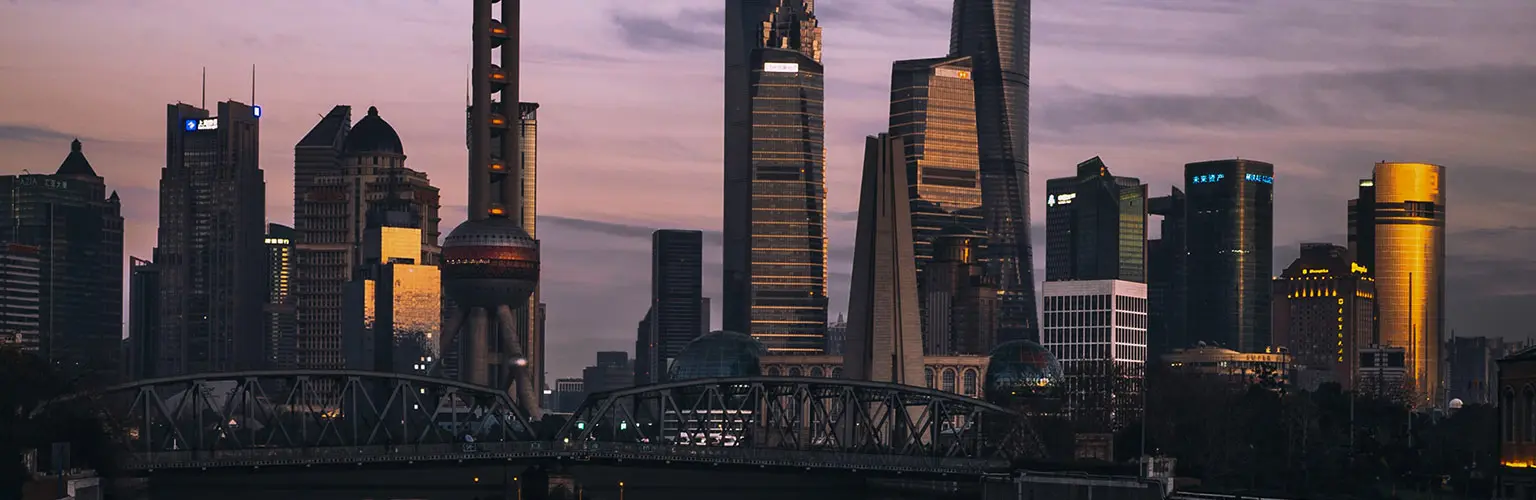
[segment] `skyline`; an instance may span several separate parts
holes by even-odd
[[[1330,15],[1348,9],[1359,16],[1323,16],[1322,1],[1298,2],[1289,10],[1253,5],[1240,15],[1224,1],[1183,1],[1145,9],[1109,1],[1035,6],[1032,163],[1033,241],[1043,246],[1043,179],[1069,175],[1077,162],[1095,156],[1148,183],[1151,197],[1165,195],[1186,163],[1239,156],[1276,164],[1276,271],[1291,263],[1300,241],[1344,242],[1345,204],[1376,161],[1419,161],[1447,165],[1449,196],[1448,327],[1472,335],[1502,335],[1535,292],[1536,266],[1521,260],[1520,250],[1536,247],[1536,207],[1523,204],[1523,186],[1536,184],[1536,147],[1524,141],[1536,128],[1536,56],[1512,49],[1536,42],[1516,21],[1536,15],[1536,6],[1505,0],[1438,13],[1425,2],[1385,7],[1366,2],[1328,2]],[[0,82],[2,171],[52,171],[79,135],[94,166],[123,197],[128,255],[147,257],[154,240],[156,190],[163,154],[159,106],[198,98],[198,70],[208,62],[211,100],[248,100],[250,63],[258,65],[257,101],[264,108],[263,154],[270,222],[291,224],[292,146],[332,104],[377,105],[401,133],[407,155],[444,193],[444,232],[463,220],[465,167],[461,114],[468,6],[425,8],[420,2],[368,1],[404,9],[365,8],[362,1],[309,6],[296,24],[284,18],[299,2],[273,2],[258,8],[226,2],[174,10],[187,19],[242,19],[204,39],[198,25],[176,33],[116,37],[134,29],[133,16],[171,13],[170,2],[146,1],[134,7],[83,1],[31,6],[12,1],[0,19],[0,43],[31,49],[0,54],[0,70],[20,76]],[[724,15],[718,5],[673,1],[647,3],[657,15],[624,8],[566,8],[530,1],[523,16],[555,21],[526,27],[523,96],[542,105],[540,197],[544,242],[552,378],[572,375],[589,362],[592,350],[627,350],[648,302],[650,227],[705,229],[705,295],[719,300],[720,67]],[[891,11],[853,13],[830,1],[818,6],[826,30],[831,317],[846,308],[863,137],[885,130],[890,61],[940,55],[947,44],[949,1],[895,2]],[[393,65],[368,64],[356,54],[370,41],[392,52]],[[613,303],[611,316],[594,318],[579,314],[582,302]],[[871,32],[891,23],[913,23],[908,37],[879,37]],[[96,35],[78,40],[62,38],[64,16]],[[176,58],[134,67],[135,54],[154,50]],[[320,31],[326,19],[357,19],[338,33]],[[392,30],[389,40],[366,39],[359,27]],[[647,127],[646,118],[665,113],[676,128]],[[125,42],[100,52],[89,41],[118,38]],[[1133,23],[1127,19],[1189,21],[1192,25]],[[1363,103],[1357,112],[1339,111],[1339,103]],[[616,70],[633,80],[596,77]],[[1043,247],[1036,249],[1035,269],[1044,264]],[[676,96],[701,96],[679,107]],[[270,25],[294,30],[267,35]],[[1243,19],[1274,24],[1243,27]],[[1364,26],[1344,18],[1375,19]],[[300,30],[312,18],[317,30]]]

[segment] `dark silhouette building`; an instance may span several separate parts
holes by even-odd
[[[994,284],[980,259],[983,238],[962,227],[951,226],[932,240],[933,254],[922,277],[920,285],[924,327],[922,335],[925,355],[986,355],[996,342],[998,294]]]
[[[160,325],[160,269],[154,262],[130,256],[129,291],[129,379],[136,380],[154,378],[160,375],[162,370],[157,366],[160,347],[159,337],[162,332]]]
[[[1375,297],[1374,282],[1364,274],[1365,268],[1349,260],[1346,247],[1323,243],[1302,243],[1299,257],[1274,279],[1273,300],[1273,344],[1288,349],[1293,369],[1298,372],[1293,378],[1293,382],[1309,390],[1321,383],[1338,383],[1347,390],[1352,389],[1359,375],[1357,354],[1360,348],[1372,345],[1372,315]]]
[[[94,170],[82,152],[82,144],[77,139],[54,174],[25,174],[0,177],[0,214],[4,214],[0,230],[0,241],[38,247],[41,277],[38,345],[40,354],[66,373],[93,382],[111,382],[122,376],[121,357],[122,320],[123,228],[120,201],[115,191],[109,193],[105,182]]]
[[[265,317],[265,367],[273,369],[297,368],[297,323],[294,268],[296,260],[294,256],[294,231],[292,227],[276,224],[268,224],[266,237],[264,241],[267,258],[267,294],[263,309]]]
[[[1146,187],[1137,178],[1113,176],[1098,156],[1076,165],[1077,175],[1072,177],[1048,179],[1046,188],[1047,224],[1046,281],[1085,280],[1117,280],[1146,283]]]
[[[598,351],[596,355],[595,364],[583,369],[583,383],[585,391],[589,394],[626,388],[632,386],[633,378],[633,363],[628,353],[620,351]]]
[[[707,300],[702,297],[702,256],[703,232],[694,230],[658,230],[653,233],[651,295],[651,306],[640,326],[635,359],[635,385],[663,382],[668,368],[687,343],[706,332]]]
[[[985,234],[988,241],[986,258],[1001,291],[999,309],[999,340],[1039,339],[1039,331],[1030,229],[1028,138],[1029,106],[1030,3],[1026,0],[956,0],[953,5],[950,57],[970,57],[975,88],[975,105],[982,201],[987,227]]]
[[[1244,353],[1260,352],[1271,343],[1271,284],[1273,251],[1273,198],[1274,168],[1271,164],[1249,160],[1235,159],[1193,163],[1185,165],[1187,226],[1186,231],[1187,258],[1186,275],[1188,341],[1208,341]]]
[[[262,305],[266,302],[265,201],[264,178],[259,162],[259,108],[234,101],[217,102],[218,117],[211,116],[208,110],[178,103],[167,107],[167,156],[161,179],[158,243],[155,261],[161,272],[161,305],[158,367],[164,376],[261,368],[264,360]]]
[[[1186,243],[1186,198],[1183,191],[1174,186],[1168,196],[1149,198],[1147,205],[1148,214],[1161,216],[1159,238],[1147,240],[1149,317],[1148,338],[1151,354],[1157,355],[1192,346],[1195,341],[1190,339],[1187,332]]]
[[[724,119],[723,328],[757,336],[772,353],[818,354],[824,352],[827,309],[824,155],[824,99],[821,34],[810,0],[741,0],[726,3]]]
[[[861,187],[856,241],[848,313],[848,331],[843,354],[845,374],[851,379],[917,385],[923,380],[923,342],[920,322],[907,181],[903,171],[902,140],[881,134],[866,138],[864,166]]]

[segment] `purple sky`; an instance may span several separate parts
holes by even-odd
[[[1343,242],[1345,202],[1376,160],[1425,161],[1448,165],[1450,240],[1447,323],[1463,335],[1528,336],[1527,310],[1536,304],[1536,202],[1536,41],[1536,4],[1528,0],[1271,0],[1076,0],[1036,3],[1033,29],[1032,162],[1036,223],[1042,215],[1044,179],[1068,174],[1076,162],[1100,154],[1114,173],[1143,178],[1156,196],[1166,193],[1186,162],[1239,156],[1274,162],[1277,170],[1277,268],[1289,264],[1300,241]],[[0,173],[51,172],[64,159],[70,138],[80,137],[90,161],[124,199],[128,254],[144,256],[154,244],[159,168],[163,163],[164,105],[199,100],[199,70],[207,65],[209,100],[250,100],[250,64],[257,64],[269,220],[291,223],[292,145],[334,104],[375,105],[402,136],[410,167],[427,172],[444,193],[444,232],[463,219],[465,164],[462,105],[469,46],[469,4],[443,0],[118,0],[0,0]],[[595,350],[629,350],[649,296],[649,231],[656,228],[720,228],[723,4],[720,0],[532,0],[524,2],[523,99],[540,102],[540,209],[552,376],[576,376]],[[862,137],[885,129],[890,61],[943,55],[947,47],[948,0],[825,0],[820,2],[828,80],[828,175],[833,312],[845,310]],[[707,251],[706,294],[718,299],[718,236]]]

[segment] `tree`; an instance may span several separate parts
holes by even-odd
[[[39,463],[44,463],[53,443],[61,442],[69,444],[74,463],[96,469],[107,486],[116,474],[115,448],[103,419],[90,400],[85,398],[57,401],[61,397],[77,392],[76,384],[59,375],[46,361],[33,354],[23,352],[14,346],[0,346],[0,400],[0,497],[19,497],[21,489],[28,477],[22,461],[23,450],[34,449],[39,451]]]

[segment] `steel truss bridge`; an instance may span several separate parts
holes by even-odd
[[[204,374],[146,380],[69,398],[87,398],[104,416],[126,455],[125,469],[142,471],[221,468],[483,461],[541,461],[622,462],[648,466],[719,466],[978,476],[984,472],[1004,470],[1017,458],[1043,458],[1043,449],[1027,420],[1017,413],[985,402],[925,388],[837,379],[769,376],[694,380],[592,394],[566,422],[530,420],[504,392],[460,382],[413,375],[346,370],[285,370]]]

